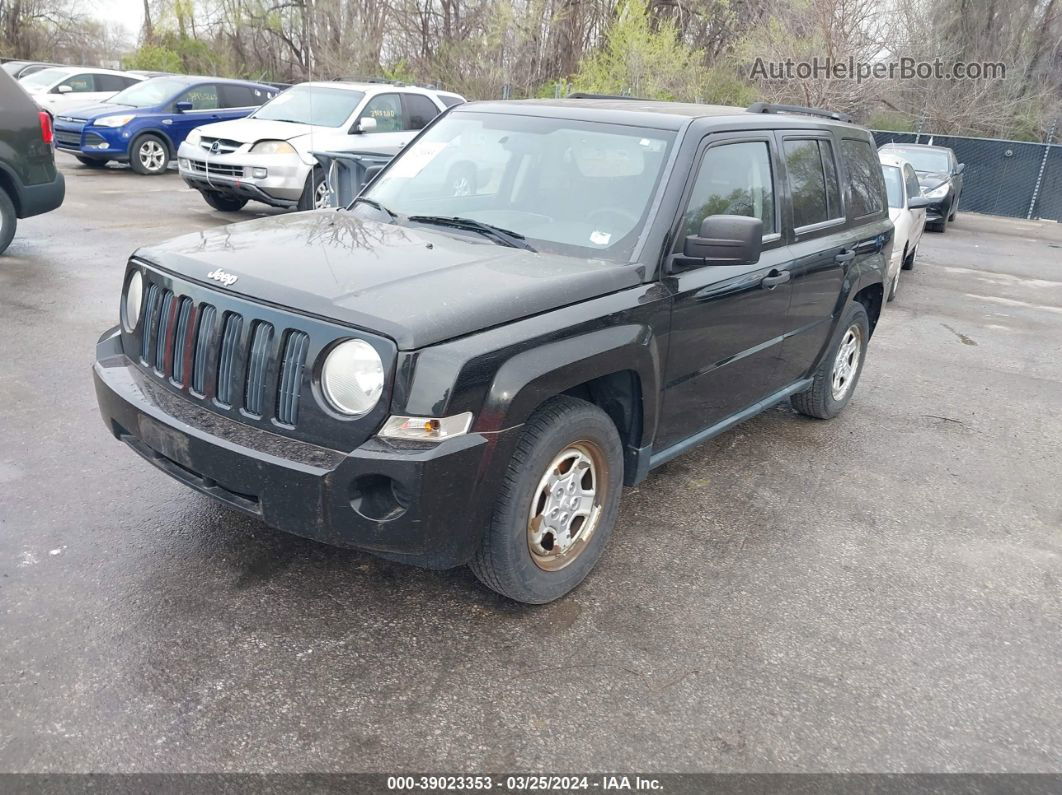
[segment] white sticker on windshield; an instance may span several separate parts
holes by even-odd
[[[590,239],[593,244],[603,246],[608,244],[611,238],[611,233],[608,233],[595,230],[590,234]]]
[[[405,152],[396,160],[394,165],[388,173],[387,177],[400,178],[410,178],[416,176],[449,144],[445,142],[434,142],[430,143],[424,142]]]

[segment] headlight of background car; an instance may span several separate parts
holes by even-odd
[[[361,415],[370,411],[376,404],[381,396],[384,383],[383,365],[379,355],[372,346],[361,340],[348,340],[334,347],[327,357],[322,370],[322,389],[328,401],[335,410],[348,415]]]
[[[288,143],[284,141],[274,140],[261,141],[255,144],[249,152],[253,154],[296,154],[296,150]]]
[[[138,324],[142,305],[143,287],[143,280],[140,271],[134,271],[128,282],[125,298],[123,324],[128,332],[134,331]]]
[[[198,146],[201,140],[202,134],[200,128],[193,129],[186,137],[184,141],[193,146]]]
[[[949,187],[949,183],[944,183],[924,192],[927,197],[934,198],[939,198],[944,196],[947,194]]]
[[[115,128],[123,126],[133,120],[135,116],[130,114],[128,115],[116,115],[106,116],[98,119],[92,123],[96,126]]]

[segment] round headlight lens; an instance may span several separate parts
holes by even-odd
[[[377,403],[382,393],[384,382],[383,364],[376,350],[363,340],[348,340],[335,347],[326,358],[322,372],[322,388],[330,404],[339,412],[350,415],[360,415],[369,412]]]
[[[143,293],[143,280],[140,272],[135,270],[128,282],[125,299],[125,311],[124,324],[127,331],[132,332],[138,325],[141,310]]]

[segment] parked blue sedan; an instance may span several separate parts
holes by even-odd
[[[244,117],[281,91],[277,87],[250,82],[217,78],[174,75],[153,78],[123,90],[102,104],[78,108],[56,118],[54,126],[56,148],[72,153],[85,166],[102,167],[112,160],[127,162],[136,173],[152,175],[164,173],[187,134],[200,125]]]

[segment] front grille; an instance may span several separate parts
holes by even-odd
[[[193,159],[189,159],[189,164],[192,171],[199,174],[235,177],[240,177],[244,176],[244,167],[240,166],[224,164],[215,164]]]
[[[218,154],[228,154],[233,152],[240,148],[243,144],[237,141],[226,139],[207,137],[200,138],[200,148]],[[217,149],[213,149],[216,143]]]
[[[244,424],[332,449],[352,449],[365,441],[388,414],[389,393],[384,395],[369,415],[350,420],[337,420],[335,415],[313,398],[314,364],[339,339],[358,337],[374,343],[387,366],[395,359],[389,343],[380,337],[330,321],[254,302],[233,293],[171,275],[140,261],[133,261],[145,278],[142,314],[134,331],[123,333],[126,349],[149,381],[213,413]]]
[[[54,134],[57,144],[80,148],[81,144],[81,133],[62,130],[55,130]]]

